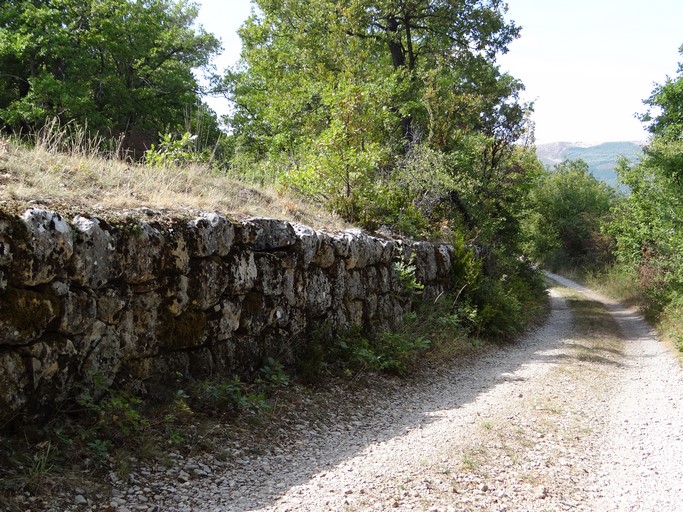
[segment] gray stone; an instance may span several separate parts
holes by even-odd
[[[227,255],[230,251],[233,245],[235,238],[235,227],[228,219],[216,213],[202,213],[199,218],[193,220],[188,223],[189,233],[188,239],[191,250],[193,256],[202,257],[207,257],[215,254],[222,257]]]
[[[61,300],[62,304],[62,313],[59,322],[58,331],[64,334],[71,335],[84,333],[90,330],[97,316],[97,305],[93,291],[88,292],[79,290],[75,291],[68,291]]]
[[[26,286],[33,286],[49,282],[54,278],[65,274],[66,266],[73,253],[73,237],[71,227],[59,214],[39,209],[29,209],[20,218],[26,230],[25,237],[25,245],[20,254],[15,254],[12,261],[13,271],[10,280]]]
[[[255,261],[253,252],[246,251],[232,254],[227,260],[226,271],[229,277],[228,286],[229,291],[236,294],[244,294],[253,288],[258,276],[258,272]]]
[[[0,411],[6,411],[5,413],[0,412],[0,422],[4,423],[9,418],[6,413],[18,410],[26,404],[28,397],[26,392],[29,385],[28,372],[23,358],[19,353],[13,352],[0,353]]]
[[[0,345],[21,345],[26,344],[40,337],[53,320],[57,318],[60,312],[60,301],[56,295],[38,292],[33,290],[8,288],[0,294]]]
[[[123,357],[120,340],[115,328],[99,321],[95,321],[91,330],[85,338],[81,341],[84,360],[81,365],[81,372],[85,386],[89,388],[92,396],[97,397],[113,384],[115,378],[123,363]]]
[[[295,245],[297,239],[296,234],[292,225],[285,221],[274,219],[261,218],[257,219],[249,219],[245,224],[251,225],[255,228],[256,236],[251,248],[255,251],[271,251],[284,249]]]
[[[77,353],[76,348],[71,340],[64,338],[59,338],[46,342],[40,342],[33,345],[27,350],[27,367],[30,379],[34,390],[41,388],[45,391],[37,401],[42,405],[55,401],[59,402],[68,396],[70,392],[69,384],[75,376],[74,372]]]
[[[325,233],[319,233],[319,245],[316,254],[311,262],[322,268],[329,268],[336,262],[334,239]]]
[[[225,299],[220,303],[219,312],[218,328],[216,334],[216,339],[220,341],[231,338],[233,333],[239,328],[241,311],[241,300],[237,299]]]
[[[283,291],[283,284],[284,272],[280,260],[275,256],[267,253],[255,255],[255,262],[258,272],[257,289],[267,295],[282,295]]]
[[[322,269],[311,268],[306,276],[305,281],[306,307],[310,314],[314,316],[320,316],[332,306],[332,286],[329,278]]]
[[[416,267],[415,276],[418,281],[422,283],[428,283],[434,281],[437,276],[437,266],[434,246],[427,242],[417,242],[413,245]]]
[[[89,219],[77,215],[73,220],[74,230],[74,251],[69,267],[69,277],[79,285],[95,289],[104,286],[109,280],[118,276],[121,271],[121,258],[116,249],[116,240],[110,232],[102,228],[101,221],[96,218]]]
[[[192,262],[189,278],[188,293],[191,303],[196,305],[200,309],[207,309],[216,304],[217,304],[227,287],[229,282],[228,267],[220,258],[202,258]]]
[[[126,234],[122,235],[126,237],[124,244],[124,262],[123,277],[128,283],[137,284],[148,282],[155,279],[161,269],[162,255],[165,248],[165,240],[159,230],[144,222],[140,222],[131,225]]]
[[[292,224],[296,236],[298,240],[298,246],[300,249],[302,257],[303,266],[307,267],[315,258],[321,243],[318,233],[309,227],[299,224]]]
[[[188,290],[189,286],[189,278],[185,275],[181,275],[170,279],[166,282],[168,283],[164,288],[164,294],[168,311],[174,316],[178,316],[186,310],[190,303],[190,298]]]
[[[110,324],[116,323],[116,318],[119,312],[123,310],[126,305],[128,298],[124,296],[122,292],[115,288],[106,288],[106,289],[98,291],[97,300],[97,318],[103,322]]]

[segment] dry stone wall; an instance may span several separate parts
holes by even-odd
[[[114,385],[144,387],[179,375],[201,377],[216,373],[248,375],[269,356],[288,363],[307,346],[307,333],[321,322],[338,331],[358,325],[367,330],[394,327],[411,305],[394,270],[395,262],[414,262],[416,279],[425,285],[424,295],[432,297],[442,292],[447,284],[452,255],[450,246],[380,239],[357,231],[329,233],[275,219],[250,219],[238,222],[211,212],[189,219],[133,215],[115,221],[79,216],[68,221],[56,212],[30,208],[21,215],[0,214],[0,425],[19,415],[45,411],[87,389],[90,393]]]

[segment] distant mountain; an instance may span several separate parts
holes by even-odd
[[[590,145],[581,143],[555,142],[557,143],[540,144],[536,147],[538,158],[547,166],[552,167],[567,159],[574,160],[581,159],[587,163],[592,174],[598,179],[612,186],[618,186],[615,169],[619,158],[623,156],[634,162],[638,160],[642,154],[643,142],[608,142],[596,145]]]

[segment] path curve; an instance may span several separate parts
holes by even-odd
[[[668,345],[659,340],[656,333],[635,309],[626,307],[561,276],[548,273],[549,277],[564,286],[578,290],[591,299],[605,304],[621,328],[624,341],[624,359],[626,363],[613,396],[604,413],[609,420],[603,435],[604,447],[600,452],[601,469],[596,482],[597,489],[604,489],[604,494],[595,505],[595,510],[606,511],[683,511],[683,375],[679,364]]]
[[[624,332],[619,350],[604,349],[597,355],[595,343],[577,336],[572,314],[562,293],[551,289],[552,312],[544,325],[516,343],[486,350],[482,355],[373,398],[331,425],[307,423],[293,426],[301,434],[284,446],[228,447],[227,461],[213,457],[177,461],[174,467],[149,467],[132,473],[129,482],[120,482],[110,510],[187,511],[289,511],[296,512],[390,510],[441,511],[683,511],[683,378],[677,361],[638,315],[559,276],[548,275],[563,286],[580,290],[593,300],[604,302]]]

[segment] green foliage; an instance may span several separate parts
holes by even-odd
[[[425,234],[450,221],[449,215],[464,216],[469,229],[484,224],[503,207],[508,220],[521,191],[519,180],[528,171],[514,155],[513,144],[525,133],[527,106],[518,101],[523,84],[500,71],[494,60],[518,34],[518,28],[505,20],[503,2],[382,2],[363,0],[344,5],[328,0],[277,2],[259,0],[255,14],[242,26],[243,60],[237,68],[228,71],[218,88],[235,102],[235,110],[228,120],[234,139],[233,171],[253,177],[256,161],[264,180],[274,179],[327,206],[347,220],[372,228],[387,223],[404,234]],[[483,211],[478,205],[490,202]]]
[[[487,255],[486,272],[481,275],[475,286],[464,295],[465,304],[470,303],[476,307],[476,314],[470,330],[476,336],[497,341],[511,341],[528,326],[541,318],[545,305],[545,285],[539,273],[523,260],[511,257],[501,250]]]
[[[367,337],[354,333],[339,340],[337,344],[337,351],[338,361],[344,361],[343,373],[351,374],[367,371],[383,371],[394,374],[400,375],[404,374],[420,352],[427,350],[432,342],[422,336],[411,336],[403,332],[396,332],[382,331],[372,336]]]
[[[197,162],[207,162],[211,157],[210,153],[206,151],[197,151],[195,144],[197,136],[186,132],[179,138],[175,138],[170,134],[160,134],[158,145],[153,144],[145,153],[144,160],[146,165],[154,167],[162,167],[172,165],[177,166]]]
[[[260,390],[250,391],[248,386],[236,376],[229,380],[219,378],[200,381],[189,389],[189,400],[196,409],[212,415],[226,414],[237,414],[244,410],[253,412],[269,408],[265,395],[265,391]]]
[[[93,421],[85,428],[81,430],[80,437],[100,460],[105,461],[113,442],[124,442],[132,435],[144,431],[149,425],[149,420],[143,417],[139,409],[142,400],[126,391],[118,390],[112,390],[103,400],[97,401],[89,394],[83,394],[78,400],[79,404],[92,414]]]
[[[533,212],[526,222],[527,235],[529,239],[527,250],[530,256],[541,264],[556,270],[563,267],[584,266],[588,265],[599,267],[609,263],[612,256],[611,240],[603,232],[602,228],[609,219],[611,208],[617,203],[618,195],[616,191],[591,175],[585,162],[578,160],[564,162],[551,171],[546,172],[539,180],[532,195]]]
[[[681,339],[683,327],[680,323],[681,298],[683,293],[683,167],[683,68],[679,63],[678,75],[656,86],[651,96],[644,102],[650,109],[640,119],[650,123],[648,127],[653,137],[644,149],[644,157],[640,162],[633,164],[623,161],[618,170],[619,180],[631,191],[614,209],[614,218],[607,229],[616,240],[619,269],[635,277],[646,312],[651,320],[666,326],[666,331],[676,340]]]
[[[404,294],[412,295],[424,289],[424,285],[418,282],[415,276],[416,266],[411,263],[406,263],[403,261],[396,261],[393,265],[394,276],[397,278],[401,285],[401,288]]]
[[[402,375],[408,372],[419,356],[429,349],[431,342],[420,330],[406,327],[410,325],[419,325],[416,314],[409,311],[406,315],[404,325],[396,331],[381,331],[369,333],[362,332],[358,326],[343,332],[333,329],[328,325],[318,325],[312,328],[305,343],[299,350],[297,372],[305,383],[314,383],[326,376],[353,377],[371,371]]]
[[[257,382],[263,382],[270,386],[277,387],[285,387],[289,385],[290,381],[290,377],[286,372],[284,366],[278,361],[271,357],[268,357],[265,365],[261,368],[259,372],[261,376]]]
[[[649,108],[647,112],[641,116],[641,120],[649,123],[648,130],[658,139],[669,141],[680,141],[683,133],[683,63],[678,63],[678,76],[672,78],[668,76],[664,83],[656,85],[651,95],[644,102]],[[683,45],[679,49],[679,53],[683,54]]]
[[[198,84],[192,69],[206,67],[219,48],[219,40],[194,25],[198,7],[183,0],[149,0],[142,2],[127,0],[48,1],[18,0],[3,4],[0,14],[0,112],[0,127],[19,133],[39,129],[46,119],[57,117],[64,123],[72,121],[102,135],[127,134],[129,146],[137,148],[135,139],[147,140],[159,131],[182,127],[185,110],[199,103]]]

